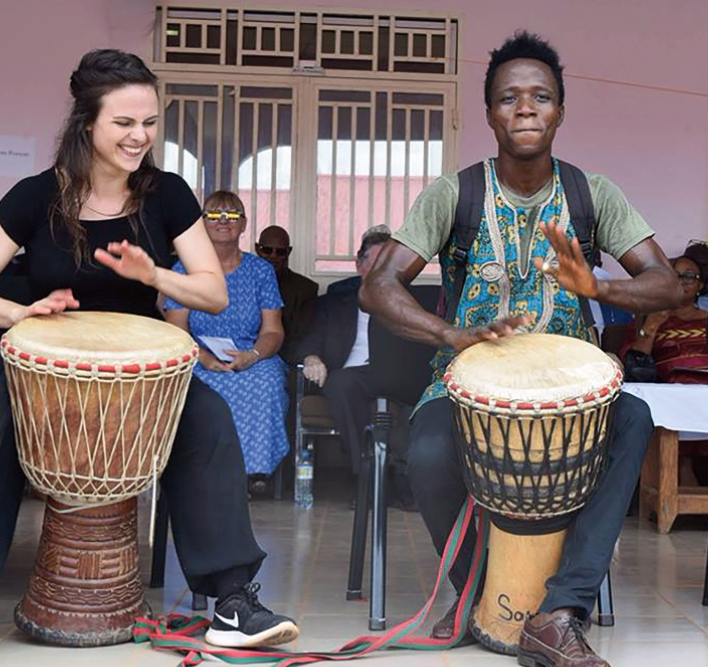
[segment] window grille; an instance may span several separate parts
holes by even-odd
[[[400,16],[388,13],[336,13],[321,11],[268,11],[257,9],[219,7],[197,9],[172,3],[158,8],[156,29],[154,35],[154,61],[168,64],[221,65],[268,68],[343,70],[386,73],[424,73],[430,76],[454,75],[456,71],[458,21],[451,17]]]
[[[396,230],[419,192],[434,178],[455,168],[456,47],[457,20],[451,17],[397,16],[390,14],[336,13],[313,10],[281,12],[233,7],[196,7],[198,0],[177,0],[157,9],[153,66],[161,78],[164,118],[156,153],[164,168],[183,175],[201,201],[216,188],[236,190],[246,206],[250,248],[263,228],[275,223],[289,230],[294,250],[290,260],[293,268],[313,276],[340,275],[354,270],[354,260],[362,233],[370,226],[384,223]]]

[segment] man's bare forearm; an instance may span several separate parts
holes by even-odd
[[[455,333],[455,328],[440,318],[424,310],[411,295],[398,278],[379,275],[372,273],[365,280],[359,292],[359,300],[362,309],[381,321],[387,328],[400,337],[438,347],[452,344],[450,333]]]
[[[397,336],[437,347],[453,347],[457,352],[479,342],[513,334],[516,327],[527,324],[528,320],[525,316],[515,317],[500,320],[489,325],[471,328],[458,328],[422,308],[405,287],[425,268],[425,260],[406,247],[390,240],[383,248],[374,267],[367,275],[359,292],[360,306],[379,320]]]
[[[599,280],[597,300],[603,303],[618,307],[636,314],[644,314],[664,310],[674,309],[680,305],[684,293],[672,268],[660,266],[650,268],[633,278],[625,280]]]

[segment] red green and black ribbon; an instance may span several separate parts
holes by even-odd
[[[137,618],[133,634],[134,642],[139,643],[150,641],[152,649],[178,652],[184,655],[179,667],[190,667],[198,665],[209,657],[231,665],[251,665],[262,664],[277,667],[288,667],[324,661],[339,661],[365,657],[372,652],[387,649],[440,650],[454,647],[461,641],[465,634],[472,605],[481,575],[488,542],[488,524],[479,507],[477,538],[474,557],[466,585],[460,597],[452,637],[446,640],[412,636],[425,623],[441,587],[458,555],[464,539],[474,518],[474,501],[469,497],[462,508],[449,537],[442,557],[433,593],[420,611],[411,619],[398,625],[380,636],[370,635],[360,636],[333,652],[291,652],[274,649],[226,649],[212,646],[194,637],[199,632],[209,627],[209,620],[199,616],[191,617],[173,614],[155,619]]]

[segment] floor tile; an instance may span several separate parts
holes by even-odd
[[[668,536],[658,535],[653,524],[633,518],[626,521],[613,566],[613,588],[616,625],[609,628],[592,627],[588,640],[615,667],[664,667],[679,662],[681,667],[708,666],[708,608],[700,605],[705,568],[708,522],[680,521]],[[258,576],[262,601],[276,612],[293,616],[300,624],[301,636],[291,647],[296,650],[332,650],[358,636],[371,634],[368,629],[369,600],[349,601],[345,600],[353,516],[340,490],[322,484],[312,511],[301,510],[288,501],[259,500],[251,504],[254,529],[268,556]],[[0,583],[0,666],[5,667],[95,667],[177,667],[180,657],[129,644],[118,647],[84,650],[62,649],[35,645],[16,630],[12,621],[13,609],[26,590],[42,523],[43,503],[30,499],[23,504],[15,543]],[[420,515],[390,511],[386,611],[389,628],[408,619],[420,609],[433,587],[439,563]],[[516,661],[473,646],[442,652],[388,651],[365,660],[340,663],[392,667],[512,667]],[[192,615],[191,598],[170,540],[163,589],[145,589],[146,598],[156,613],[175,612]],[[140,505],[140,563],[146,585],[152,556],[147,544],[149,512]],[[445,584],[422,633],[445,612],[454,599],[453,589]],[[369,555],[367,551],[362,586],[364,598],[370,596]],[[207,610],[198,613],[209,618],[214,606],[211,599]]]

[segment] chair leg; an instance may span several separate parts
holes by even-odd
[[[282,501],[283,481],[283,461],[281,461],[278,466],[275,472],[274,489],[274,500],[278,501]]]
[[[152,554],[151,574],[149,584],[149,588],[160,588],[164,587],[166,559],[167,541],[169,522],[167,503],[164,493],[160,492],[157,503],[155,523],[154,544]]]
[[[704,585],[702,605],[708,607],[708,552],[707,554]]]
[[[199,611],[207,610],[208,606],[207,596],[202,594],[196,593],[192,593],[192,610]]]
[[[375,417],[373,432],[374,462],[373,477],[372,547],[371,554],[372,561],[371,568],[371,595],[369,625],[369,630],[383,630],[386,626],[385,603],[386,573],[387,519],[386,488],[386,467],[388,444],[391,416],[388,412],[388,401],[384,399],[377,399],[377,413]]]
[[[368,430],[365,436],[358,482],[357,503],[354,516],[348,581],[346,600],[357,600],[362,599],[362,584],[367,535],[370,498],[370,483],[372,456],[371,447],[371,436]]]
[[[615,626],[610,572],[609,569],[602,583],[599,591],[597,600],[598,618],[598,625],[604,627]]]

